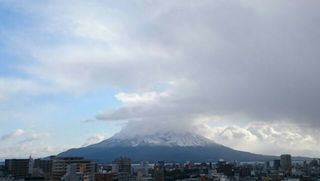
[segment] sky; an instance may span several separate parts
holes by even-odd
[[[173,0],[169,1],[155,0],[110,1],[60,0],[39,1],[35,0],[0,0],[0,159],[10,158],[37,157],[52,155],[71,148],[84,146],[101,141],[118,132],[133,135],[168,131],[197,133],[232,148],[256,153],[276,155],[284,153],[314,157],[320,157],[320,80],[320,22],[319,1],[277,0],[262,1],[242,0],[235,1],[225,0]]]

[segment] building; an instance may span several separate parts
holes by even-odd
[[[29,176],[29,159],[6,159],[5,162],[5,170],[8,175],[10,175],[16,179],[23,179]]]
[[[232,164],[228,163],[227,162],[223,160],[219,160],[217,164],[217,171],[218,173],[222,173],[227,176],[232,176],[234,175],[234,171],[233,166]]]
[[[134,170],[135,175],[137,176],[137,180],[139,181],[143,181],[149,178],[149,171],[150,167],[148,162],[147,161],[143,161],[139,163],[141,164],[140,165],[135,167]]]
[[[5,171],[5,167],[3,162],[3,165],[1,161],[0,164],[0,178],[3,177],[4,177],[5,173],[4,175]]]
[[[75,165],[71,168],[75,168],[77,170],[75,171],[83,174],[83,178],[85,178],[89,177],[88,180],[93,180],[94,173],[96,172],[96,165],[89,160],[86,160],[82,157],[56,157],[52,159],[52,169],[51,180],[58,180],[60,181],[63,176],[67,173],[67,166],[70,165]]]
[[[48,159],[35,159],[34,162],[34,166],[33,164],[34,168],[42,169],[41,170],[45,173],[51,173],[52,169],[52,160]]]
[[[292,164],[291,159],[291,155],[287,154],[284,154],[280,156],[280,167],[281,171],[282,171],[286,174],[290,174],[291,172]]]
[[[95,181],[112,181],[117,180],[117,177],[116,179],[113,173],[97,173],[99,174],[95,174]]]
[[[280,160],[276,159],[277,160],[273,160],[273,169],[275,170],[279,170],[280,166]]]
[[[131,160],[129,158],[125,157],[118,157],[120,158],[116,158],[112,163],[112,171],[114,175],[112,175],[117,177],[119,181],[126,181],[131,179]]]
[[[163,161],[159,161],[154,167],[154,171],[153,176],[154,174],[154,180],[157,181],[164,181],[165,179],[164,171],[165,169],[165,163]]]
[[[120,157],[116,159],[112,162],[112,163],[115,168],[115,169],[112,170],[115,172],[125,172],[129,174],[131,174],[131,160],[129,158],[125,157]]]
[[[77,165],[76,163],[71,163],[73,164],[68,164],[67,167],[66,174],[60,179],[63,181],[84,181],[84,174],[80,172],[78,172]]]

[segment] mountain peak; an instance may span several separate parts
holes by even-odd
[[[126,146],[134,147],[138,146],[167,146],[171,147],[178,146],[182,147],[191,146],[204,146],[216,144],[215,142],[211,140],[197,134],[188,132],[179,132],[181,133],[173,132],[157,132],[159,133],[155,133],[146,135],[138,134],[134,135],[124,134],[116,134],[112,137],[99,143],[89,146],[92,147],[103,147]]]
[[[115,158],[122,156],[126,156],[130,158],[135,162],[146,160],[153,162],[161,160],[176,162],[182,162],[187,160],[196,161],[209,161],[216,160],[223,158],[227,160],[260,161],[274,159],[275,157],[254,154],[235,150],[216,143],[213,141],[197,134],[188,132],[158,132],[150,134],[133,134],[132,132],[128,132],[128,134],[123,134],[124,132],[114,135],[114,136],[99,143],[85,147],[72,149],[59,154],[59,156],[80,156],[103,163],[110,162]]]

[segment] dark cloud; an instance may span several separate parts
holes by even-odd
[[[318,49],[320,42],[319,24],[315,20],[320,18],[320,14],[313,6],[315,2],[294,2],[289,5],[281,3],[269,2],[251,3],[246,1],[233,3],[216,1],[213,2],[205,2],[192,6],[188,3],[177,6],[173,5],[167,11],[159,14],[153,19],[144,24],[138,37],[146,41],[150,41],[152,46],[165,47],[167,51],[163,52],[174,56],[167,59],[154,61],[150,67],[143,67],[149,64],[141,62],[142,70],[133,68],[133,79],[145,80],[140,75],[147,76],[146,80],[155,76],[164,75],[162,81],[173,81],[186,80],[183,84],[176,86],[168,86],[169,90],[174,89],[169,96],[160,100],[151,106],[145,104],[130,106],[125,106],[107,114],[106,119],[129,119],[144,118],[149,120],[155,117],[166,115],[181,117],[182,121],[186,116],[199,115],[224,115],[241,114],[251,119],[267,121],[274,120],[288,120],[300,123],[305,123],[320,127],[318,106],[320,102],[320,83],[317,79],[320,65],[319,61],[320,53]],[[157,83],[156,79],[150,79]]]

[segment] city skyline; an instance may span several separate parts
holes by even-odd
[[[184,1],[176,0],[168,2],[154,0],[132,1],[49,1],[36,1],[0,0],[0,160],[7,158],[24,158],[32,155],[39,157],[54,155],[71,148],[76,148],[96,143],[108,138],[117,133],[127,136],[138,135],[146,135],[158,132],[194,132],[231,148],[260,154],[277,155],[287,153],[296,156],[320,157],[320,125],[320,83],[317,79],[320,75],[320,22],[319,1],[293,1],[285,0],[257,1],[241,0],[236,2],[224,1]]]

